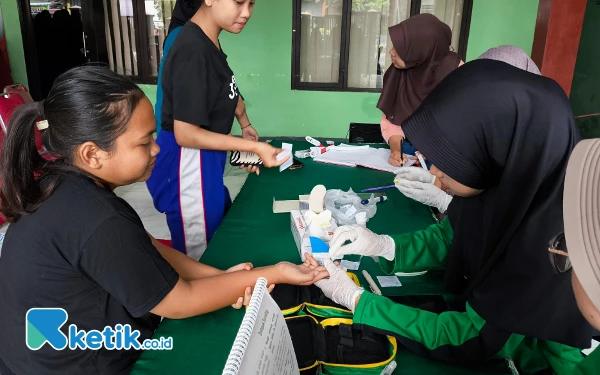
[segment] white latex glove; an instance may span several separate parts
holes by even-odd
[[[315,282],[315,285],[323,291],[324,295],[340,305],[344,306],[354,313],[356,298],[364,292],[364,289],[356,285],[348,275],[344,269],[337,266],[329,259],[324,260],[324,265],[330,275],[328,279],[325,279]]]
[[[329,254],[331,259],[341,259],[345,255],[381,256],[391,261],[395,258],[395,252],[396,248],[395,243],[392,238],[386,235],[377,235],[366,228],[362,226],[354,224],[340,227],[336,230],[330,244]],[[344,245],[346,241],[351,241],[352,243]]]
[[[420,182],[433,184],[435,180],[435,176],[430,173],[424,169],[419,167],[401,167],[396,174],[396,179],[401,180],[417,181]]]
[[[431,183],[427,183],[416,181],[412,181],[401,179],[396,179],[395,184],[399,191],[403,193],[407,197],[415,200],[429,206],[435,207],[442,213],[446,212],[453,197],[443,191]]]

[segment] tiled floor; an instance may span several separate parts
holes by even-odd
[[[170,239],[170,233],[167,226],[165,215],[159,212],[154,208],[152,199],[149,193],[145,183],[137,183],[135,184],[118,188],[114,191],[117,195],[124,199],[134,208],[141,218],[145,228],[153,237],[160,239]],[[247,172],[231,166],[228,163],[225,170],[224,179],[225,184],[229,190],[232,200],[237,196],[247,177]]]
[[[131,185],[115,189],[116,194],[127,201],[136,211],[142,220],[145,228],[151,235],[158,239],[170,239],[171,237],[167,225],[165,215],[159,212],[154,208],[152,199],[145,183],[136,183]],[[224,175],[224,180],[225,184],[229,190],[232,201],[237,196],[247,177],[247,172],[236,167],[233,167],[227,163]],[[0,233],[5,233],[9,224],[5,224],[0,227]],[[230,160],[228,155],[227,160]]]

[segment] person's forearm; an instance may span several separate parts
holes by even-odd
[[[174,132],[177,143],[182,147],[210,150],[237,151],[244,151],[255,152],[259,143],[236,137],[216,133],[191,124],[176,120],[174,122]]]
[[[403,139],[404,138],[400,135],[394,135],[389,138],[388,143],[390,147],[391,152],[396,152],[394,151],[400,152],[401,150],[400,144]]]
[[[243,128],[249,125],[250,121],[247,114],[246,107],[244,102],[240,97],[238,101],[238,103],[236,107],[235,114],[237,120],[241,128]]]
[[[414,272],[445,267],[447,255],[453,240],[453,232],[448,219],[444,219],[441,223],[430,225],[427,229],[398,235],[391,235],[396,245],[395,260],[389,261],[380,256],[379,263],[383,271],[388,274],[396,272]]]
[[[219,275],[225,272],[216,268],[197,262],[186,255],[161,243],[150,235],[153,244],[162,256],[175,270],[184,281],[191,281],[203,278]]]
[[[396,338],[400,346],[427,358],[453,363],[480,363],[493,358],[505,358],[514,354],[517,347],[525,338],[521,335],[511,336],[507,333],[504,339],[500,342],[501,335],[494,328],[484,329],[487,325],[485,320],[474,311],[468,303],[466,307],[466,312],[448,311],[438,314],[424,310],[396,303],[385,297],[364,292],[357,303],[353,318],[353,323],[375,328],[379,333],[383,333]],[[504,356],[498,355],[499,349]],[[488,338],[494,336],[494,341]]]
[[[239,297],[244,295],[246,288],[254,286],[258,278],[262,277],[266,278],[269,284],[277,284],[281,282],[279,266],[275,265],[251,270],[228,273],[192,281],[186,281],[180,278],[177,284],[173,289],[151,312],[157,315],[173,319],[182,319],[215,311],[235,303]]]

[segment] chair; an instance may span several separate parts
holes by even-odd
[[[12,85],[6,87],[0,95],[0,149],[2,148],[4,143],[12,115],[19,106],[26,103],[32,103],[33,100],[27,90],[23,85]],[[41,139],[41,134],[36,128],[36,145],[38,146],[38,150],[43,150]],[[0,225],[5,223],[4,219],[0,217]]]
[[[5,136],[8,130],[9,123],[12,116],[17,107],[23,104],[33,103],[34,102],[28,91],[23,85],[17,84],[5,87],[2,94],[0,94],[0,127]],[[42,143],[42,133],[36,128],[34,129],[36,136],[36,146],[41,155],[46,159],[50,159],[50,158]],[[3,139],[0,143],[0,147],[2,147]]]

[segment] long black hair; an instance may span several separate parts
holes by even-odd
[[[35,211],[43,201],[49,197],[57,186],[61,176],[68,173],[95,178],[73,165],[74,152],[78,146],[86,142],[93,142],[101,149],[110,153],[114,148],[116,139],[126,131],[126,125],[137,105],[145,94],[129,78],[119,75],[104,67],[94,66],[81,66],[68,71],[57,78],[46,100],[20,106],[11,118],[7,135],[1,154],[0,173],[2,184],[0,191],[0,212],[8,222],[14,222],[24,215]],[[41,118],[48,121],[48,127],[43,133],[43,146],[53,157],[50,161],[43,158],[36,147],[35,136],[36,121]]]

